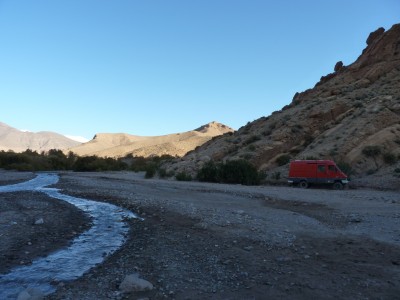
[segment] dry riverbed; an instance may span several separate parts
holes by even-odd
[[[299,299],[321,298],[328,299],[395,299],[400,295],[400,199],[399,192],[363,190],[336,191],[324,189],[311,189],[303,190],[285,187],[252,187],[157,180],[145,180],[141,174],[127,173],[66,173],[61,174],[60,182],[55,186],[62,189],[63,193],[99,201],[106,201],[130,209],[145,220],[133,219],[128,221],[131,229],[126,244],[103,262],[76,281],[60,283],[56,292],[46,299],[229,299],[278,299],[282,298]],[[153,284],[153,290],[127,294],[120,291],[119,287],[125,276],[136,273]],[[91,223],[73,208],[65,206],[64,211],[70,213],[69,217],[60,214],[65,226],[77,226],[56,236],[67,243],[69,230],[75,233]],[[32,241],[32,232],[15,230],[13,234]],[[25,198],[14,195],[0,194],[0,202]],[[5,172],[1,174],[1,184],[7,183]],[[38,198],[40,203],[58,201]],[[39,203],[34,209],[38,212],[43,205]],[[63,247],[62,243],[53,247]],[[10,175],[14,181],[19,179]]]

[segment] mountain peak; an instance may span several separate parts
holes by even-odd
[[[234,132],[234,130],[228,126],[225,125],[221,123],[214,121],[212,121],[196,129],[195,130],[195,131],[203,133],[207,133],[211,131],[218,131],[222,134],[229,132]]]

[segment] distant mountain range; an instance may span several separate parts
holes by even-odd
[[[185,132],[159,136],[139,136],[122,133],[98,133],[91,141],[68,149],[78,155],[83,156],[95,155],[101,157],[124,157],[128,155],[145,157],[154,156],[168,155],[181,157],[190,151],[210,140],[214,137],[235,131],[231,128],[218,122],[212,122],[194,130]]]
[[[39,152],[54,149],[62,150],[66,153],[71,151],[80,156],[86,156],[95,155],[101,157],[123,157],[130,154],[134,156],[140,156],[144,157],[165,155],[178,156],[182,156],[216,136],[235,131],[231,128],[217,122],[212,122],[191,131],[160,136],[138,136],[125,133],[99,133],[90,141],[86,143],[82,143],[54,132],[37,132],[37,133],[22,131],[0,122],[0,150],[6,151],[11,150],[15,152],[22,152],[28,149]]]
[[[0,150],[6,151],[11,150],[15,152],[22,152],[28,149],[39,152],[43,151],[47,151],[51,149],[67,149],[81,144],[80,142],[73,140],[62,135],[54,132],[50,132],[46,131],[36,133],[23,131],[16,129],[6,124],[0,122]]]

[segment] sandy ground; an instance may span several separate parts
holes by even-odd
[[[131,229],[127,243],[102,264],[94,268],[78,280],[60,284],[57,292],[46,298],[50,299],[202,299],[307,299],[314,298],[335,299],[400,299],[400,197],[398,192],[366,190],[350,190],[336,191],[325,189],[301,189],[285,187],[254,187],[159,180],[145,180],[141,174],[119,172],[111,173],[62,173],[57,187],[63,189],[63,193],[100,201],[106,201],[128,208],[143,217],[143,221],[136,219],[129,221]],[[118,289],[125,276],[136,272],[154,285],[153,291],[122,294]]]

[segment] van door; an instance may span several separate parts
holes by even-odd
[[[338,170],[336,166],[334,165],[328,165],[328,172],[329,178],[338,178]]]
[[[318,164],[317,167],[317,181],[320,183],[324,183],[328,181],[329,177],[327,169],[327,166],[324,164]]]

